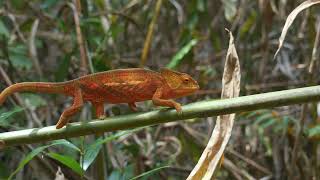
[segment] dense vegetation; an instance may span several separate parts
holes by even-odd
[[[226,27],[233,33],[241,67],[241,86],[240,96],[308,86],[319,84],[319,41],[320,25],[319,6],[313,6],[299,13],[289,30],[283,46],[273,61],[281,31],[289,13],[304,1],[242,0],[191,0],[187,1],[165,0],[99,0],[95,1],[87,0],[62,1],[48,0],[25,1],[20,0],[0,0],[0,86],[1,90],[15,82],[34,81],[47,81],[58,82],[73,79],[85,74],[121,68],[142,67],[158,71],[162,67],[166,67],[190,74],[197,80],[201,88],[196,94],[177,100],[183,104],[203,100],[220,98],[222,77],[229,38]],[[148,171],[143,178],[160,179],[185,179],[196,164],[213,130],[216,117],[209,117],[169,123],[145,128],[104,134],[105,138],[92,136],[79,137],[40,144],[24,145],[7,148],[0,152],[0,179],[11,176],[17,179],[49,179],[66,177],[68,179],[98,179],[101,168],[99,150],[104,151],[105,175],[109,179],[129,179]],[[290,179],[320,179],[320,148],[319,144],[320,130],[320,107],[315,103],[302,105],[294,105],[271,109],[265,109],[237,114],[231,137],[225,152],[221,167],[216,170],[215,175],[218,179],[251,179],[255,178]],[[71,99],[58,95],[19,93],[8,99],[0,109],[0,132],[55,125],[63,109],[71,105]],[[106,111],[109,116],[132,113],[126,105],[108,105]],[[74,119],[78,121],[87,121],[92,119],[92,111],[89,104]],[[155,108],[151,102],[138,103],[140,111],[148,111]]]

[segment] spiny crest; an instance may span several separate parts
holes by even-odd
[[[162,76],[166,81],[170,88],[174,89],[178,88],[181,84],[182,83],[181,78],[182,73],[175,71],[165,68],[162,68],[161,71],[160,70]]]

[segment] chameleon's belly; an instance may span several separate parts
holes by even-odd
[[[86,83],[86,85],[81,87],[83,91],[83,97],[85,101],[98,102],[102,102],[102,101],[113,104],[124,103],[136,102],[150,100],[155,92],[157,88],[157,86],[152,83],[142,82],[129,82],[131,83],[125,82],[126,83],[122,82],[123,83],[108,83],[100,84],[92,83],[90,84]]]

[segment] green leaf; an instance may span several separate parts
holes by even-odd
[[[181,62],[184,56],[190,51],[192,47],[196,45],[198,41],[197,39],[193,39],[191,40],[183,47],[177,52],[171,60],[169,64],[168,63],[167,68],[171,68],[172,69],[177,67]]]
[[[126,131],[122,131],[115,134],[104,139],[100,138],[98,139],[93,143],[85,149],[83,164],[83,168],[86,172],[87,169],[92,163],[98,154],[102,146],[102,144],[107,143],[120,137],[129,134],[131,134],[138,131],[142,129],[143,128],[137,128],[135,129]]]
[[[68,141],[64,139],[59,139],[61,140],[52,141],[55,142],[59,142],[60,144],[58,145],[62,145],[76,151],[81,152],[81,150],[75,145],[69,141]]]
[[[11,61],[13,66],[17,68],[21,68],[30,69],[32,68],[32,63],[30,59],[26,56],[17,54],[12,54],[14,55],[10,55],[10,61]]]
[[[132,164],[130,164],[126,166],[122,169],[114,169],[111,173],[111,175],[106,179],[115,180],[127,180],[134,176],[134,165]]]
[[[83,167],[82,167],[85,172],[92,163],[98,154],[102,146],[100,143],[103,139],[102,138],[98,138],[95,142],[90,145],[86,150],[85,148],[85,153],[83,159]]]
[[[110,180],[121,180],[122,178],[122,176],[120,170],[117,169],[112,171],[110,176],[107,178]]]
[[[21,161],[19,164],[17,169],[12,173],[11,174],[8,179],[12,179],[16,173],[20,171],[23,167],[37,155],[41,152],[47,148],[51,146],[58,145],[63,145],[70,146],[65,144],[67,144],[71,143],[65,140],[57,140],[55,141],[49,145],[42,146],[37,148],[32,151],[22,160]]]
[[[55,153],[50,152],[52,153],[47,153],[48,156],[60,162],[68,167],[78,174],[82,176],[84,173],[84,172],[81,167],[79,163],[77,162],[72,158],[68,156],[62,155]]]
[[[256,11],[252,11],[251,15],[248,18],[243,24],[240,29],[240,37],[243,38],[246,36],[249,31],[253,26],[256,23],[257,19],[256,21],[257,17],[257,13]]]
[[[254,122],[255,125],[257,125],[261,123],[266,120],[271,119],[273,119],[273,116],[271,112],[267,112],[264,114],[260,114],[262,115],[257,116],[257,118]]]
[[[32,67],[32,62],[28,57],[28,50],[26,45],[19,43],[14,43],[16,44],[11,44],[9,47],[9,52],[10,60],[12,63],[14,67],[18,68],[22,68],[31,69]]]
[[[26,103],[29,107],[37,108],[38,107],[47,105],[46,99],[45,101],[40,95],[28,93],[23,93],[21,94]]]
[[[317,136],[315,135],[320,135],[320,125],[318,125],[312,128],[308,129],[308,137]]]
[[[7,119],[15,114],[15,113],[23,111],[24,108],[20,107],[16,106],[18,107],[16,107],[12,110],[8,112],[2,113],[0,116],[0,123],[4,123],[3,121],[7,120]]]
[[[171,167],[169,166],[161,166],[163,167],[159,167],[143,173],[137,176],[130,179],[130,180],[134,180],[139,179],[143,177],[147,177],[150,176],[150,175],[155,173],[161,170],[162,169]]]
[[[10,34],[7,28],[3,22],[3,20],[2,22],[0,18],[0,35],[3,35],[7,38],[9,38]]]
[[[275,123],[276,123],[275,119],[270,119],[260,125],[260,126],[264,129],[274,124]]]

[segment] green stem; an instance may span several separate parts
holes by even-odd
[[[96,120],[85,123],[71,123],[65,128],[57,129],[53,126],[31,129],[1,133],[0,136],[0,145],[5,146],[9,146],[21,144],[35,143],[58,139],[61,139],[75,137],[92,134],[98,134],[103,132],[127,129],[164,123],[174,121],[195,118],[199,118],[248,111],[275,107],[303,103],[320,100],[320,86],[314,86],[302,88],[273,92],[240,97],[229,99],[203,101],[190,104],[183,106],[182,113],[178,114],[174,109],[163,109],[142,113],[137,113],[106,118],[105,120]]]

